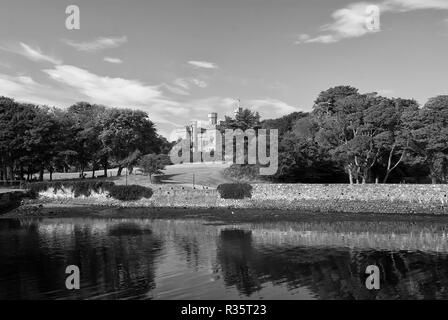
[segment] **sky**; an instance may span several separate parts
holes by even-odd
[[[218,112],[219,119],[231,114],[239,99],[243,106],[259,112],[264,119],[279,117],[295,111],[310,111],[319,92],[337,85],[351,85],[363,92],[374,92],[391,97],[413,98],[423,105],[430,97],[448,93],[448,0],[385,0],[366,2],[338,0],[177,0],[57,0],[0,0],[0,94],[17,100],[66,108],[79,100],[115,107],[145,110],[162,135],[169,137],[173,129],[194,120],[206,120],[208,112]],[[80,30],[66,29],[66,8],[76,4],[80,10]],[[365,9],[370,5],[378,6],[380,16],[378,28],[368,28],[366,22],[369,16]]]

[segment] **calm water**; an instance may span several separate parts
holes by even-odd
[[[425,299],[448,298],[448,230],[445,224],[392,222],[288,222],[227,225],[198,220],[104,219],[77,219],[0,220],[0,299],[262,299]],[[79,266],[81,271],[81,288],[78,292],[65,290],[65,267],[73,264]],[[381,288],[378,292],[365,289],[366,267],[373,264],[379,266],[381,273]]]

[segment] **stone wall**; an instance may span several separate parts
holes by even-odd
[[[336,212],[357,213],[434,214],[448,214],[448,185],[384,185],[380,184],[356,185],[335,184],[329,185],[307,184],[253,184],[252,199],[235,200],[221,199],[217,190],[188,189],[175,186],[171,187],[164,186],[159,188],[154,188],[154,193],[151,199],[143,199],[139,201],[123,202],[105,197],[67,199],[68,203],[132,207],[168,207],[191,208],[251,208],[292,210],[309,212],[332,213]]]

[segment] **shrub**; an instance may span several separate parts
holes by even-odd
[[[230,184],[223,184],[219,185],[217,189],[219,193],[221,198],[226,199],[238,199],[251,198],[252,196],[252,187],[250,184],[244,183],[232,183],[234,184],[228,183]]]
[[[127,186],[123,185],[115,185],[108,190],[110,196],[118,200],[125,201],[132,201],[139,200],[143,198],[147,198],[148,199],[152,197],[153,193],[152,189],[145,187],[137,185],[131,185]]]
[[[103,181],[93,180],[89,181],[85,180],[76,180],[74,181],[60,181],[46,182],[28,183],[25,187],[30,193],[32,196],[36,197],[39,193],[47,190],[51,188],[54,189],[54,193],[56,193],[60,190],[67,189],[71,189],[73,192],[75,197],[83,196],[88,197],[94,192],[98,193],[102,190],[109,191],[115,184],[109,181]]]

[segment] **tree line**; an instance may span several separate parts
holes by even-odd
[[[350,86],[337,86],[321,92],[315,101],[311,112],[296,112],[277,119],[260,121],[258,115],[246,109],[237,119],[225,123],[227,127],[244,129],[251,128],[279,129],[279,171],[270,180],[282,182],[333,183],[337,182],[364,183],[382,182],[433,183],[448,183],[448,96],[439,96],[429,99],[425,105],[421,106],[413,99],[387,98],[374,93],[361,94],[358,89]],[[239,178],[263,179],[257,176],[253,165],[234,165],[227,171],[228,175]]]
[[[136,110],[111,108],[101,105],[79,102],[66,109],[54,108],[25,103],[20,103],[8,97],[0,97],[0,180],[31,180],[34,174],[38,174],[39,180],[43,180],[44,172],[49,172],[51,181],[54,172],[66,172],[75,171],[80,172],[80,177],[84,177],[85,170],[91,170],[93,178],[97,170],[103,170],[103,175],[107,176],[109,167],[118,167],[118,175],[121,175],[123,168],[127,168],[131,171],[143,155],[168,153],[172,145],[163,137],[158,134],[154,124],[145,112]]]

